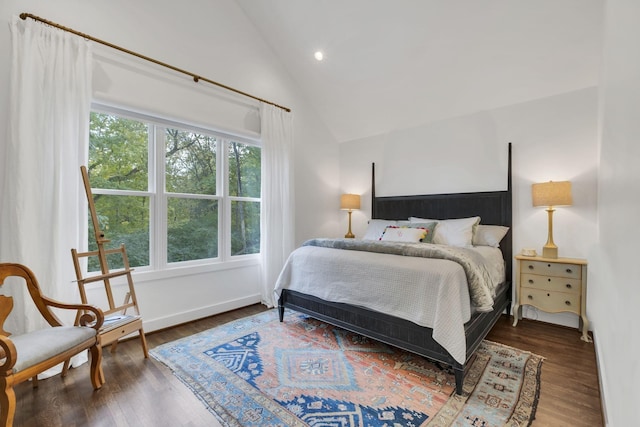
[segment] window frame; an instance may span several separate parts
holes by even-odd
[[[114,115],[125,119],[136,120],[148,125],[148,139],[147,143],[148,161],[147,191],[135,190],[122,190],[91,188],[93,195],[134,196],[149,197],[149,266],[134,267],[144,273],[175,271],[182,271],[186,268],[195,272],[215,270],[257,264],[261,258],[261,253],[235,255],[231,255],[231,207],[233,201],[258,202],[262,216],[262,197],[230,196],[228,191],[229,179],[229,170],[228,149],[231,141],[262,149],[261,140],[222,131],[214,128],[139,112],[130,109],[94,102],[91,106],[91,112]],[[216,137],[216,195],[166,192],[165,131],[168,128],[188,131]],[[170,198],[218,200],[218,253],[218,257],[176,262],[168,262],[168,202]],[[87,220],[84,225],[87,231],[89,225]],[[89,240],[93,237],[87,233]],[[87,149],[87,162],[89,154]]]

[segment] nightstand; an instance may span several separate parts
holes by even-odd
[[[514,328],[522,317],[522,305],[530,305],[548,313],[569,312],[577,314],[582,332],[581,340],[588,342],[592,341],[588,334],[588,320],[586,314],[587,273],[587,261],[583,259],[561,258],[554,259],[516,255],[516,296],[513,308],[514,320]]]

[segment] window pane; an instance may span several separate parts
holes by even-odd
[[[232,201],[231,204],[232,225],[231,230],[231,255],[237,255],[260,253],[260,202],[236,201]]]
[[[194,194],[201,194],[216,195],[216,156],[217,142],[215,137],[200,134],[176,129],[165,129],[166,145],[166,192]]]
[[[90,138],[88,170],[92,188],[135,190],[147,191],[148,186],[148,128],[147,124],[134,120],[127,119],[110,114],[92,112],[90,118]]]
[[[252,146],[232,141],[229,145],[228,160],[229,158],[229,195],[231,196],[260,198],[261,174],[261,151],[259,147]]]
[[[218,200],[207,200],[176,198],[169,198],[168,203],[168,247],[167,262],[175,262],[214,258],[218,257]]]
[[[129,263],[132,267],[149,266],[149,197],[135,196],[123,196],[101,195],[94,195],[94,201],[100,228],[110,242],[106,244],[104,248],[115,248],[125,243]],[[92,222],[89,216],[89,250],[97,250],[97,246]],[[100,271],[99,260],[95,257],[90,257],[88,271]],[[110,269],[123,268],[121,259],[110,259]]]

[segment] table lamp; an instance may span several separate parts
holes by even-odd
[[[355,236],[352,232],[351,227],[351,220],[352,210],[360,209],[360,195],[354,194],[342,194],[341,197],[340,210],[348,210],[348,231],[344,238],[355,238]]]
[[[534,207],[546,206],[548,215],[548,239],[543,249],[542,257],[554,259],[558,258],[558,248],[553,241],[553,218],[554,206],[568,206],[572,205],[571,182],[567,181],[554,182],[553,181],[542,183],[537,183],[532,185],[532,201]]]

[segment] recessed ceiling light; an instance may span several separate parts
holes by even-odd
[[[322,51],[316,51],[314,54],[315,59],[319,61],[322,61],[324,56]]]

